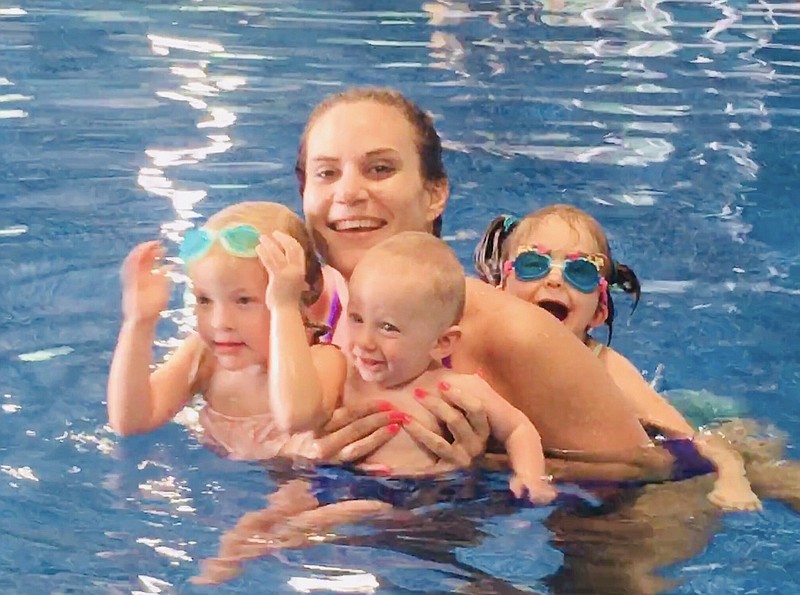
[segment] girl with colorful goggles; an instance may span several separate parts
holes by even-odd
[[[725,510],[758,510],[761,505],[744,472],[739,456],[726,445],[698,434],[680,413],[644,380],[636,366],[609,346],[601,344],[589,334],[590,330],[604,323],[609,327],[608,340],[610,344],[614,309],[607,286],[614,285],[635,296],[635,304],[639,299],[640,285],[631,268],[613,261],[605,232],[597,221],[586,212],[568,205],[553,205],[532,213],[521,220],[510,216],[497,217],[489,226],[475,252],[475,265],[482,279],[550,312],[569,328],[591,349],[635,409],[643,425],[666,439],[664,443],[678,459],[675,478],[716,470],[717,476],[713,490],[706,495],[712,503]],[[534,242],[551,242],[567,254],[560,259]],[[554,267],[560,268],[562,281],[548,278]],[[674,444],[681,452],[680,456],[669,447]]]

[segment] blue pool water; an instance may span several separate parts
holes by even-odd
[[[0,0],[0,533],[0,590],[5,593],[203,593],[187,582],[201,559],[214,554],[220,534],[276,487],[261,466],[219,460],[176,423],[146,437],[120,440],[105,428],[104,386],[119,321],[118,265],[132,245],[147,238],[173,237],[186,220],[242,199],[275,199],[300,208],[292,169],[297,140],[308,112],[320,98],[349,84],[391,84],[433,111],[445,141],[453,194],[444,230],[466,265],[484,223],[500,211],[520,213],[557,200],[587,208],[606,225],[617,257],[633,267],[644,281],[644,299],[631,319],[622,297],[614,344],[650,376],[663,364],[663,389],[705,390],[727,397],[748,415],[786,432],[790,457],[800,442],[798,307],[800,264],[796,199],[800,101],[800,8],[797,3],[702,0],[681,2],[590,0],[433,2],[346,0],[223,1]],[[245,574],[219,592],[452,592],[646,593],[628,579],[646,549],[675,593],[788,593],[800,587],[800,517],[773,500],[759,514],[693,516],[680,489],[667,486],[671,520],[639,525],[614,518],[581,524],[579,513],[509,506],[501,490],[479,501],[420,512],[418,523],[353,526],[330,542],[248,563]],[[177,312],[159,328],[162,353],[183,324]]]

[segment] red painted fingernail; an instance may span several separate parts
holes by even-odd
[[[429,393],[425,390],[421,388],[415,388],[413,392],[415,398],[420,399],[422,399],[426,397]]]
[[[440,390],[444,390],[446,391],[450,389],[451,388],[450,384],[445,381],[441,381],[438,383],[438,387]]]
[[[396,434],[400,431],[401,427],[400,425],[395,423],[388,426],[388,429],[391,434]]]
[[[385,412],[392,411],[393,407],[391,403],[387,401],[382,401],[378,402],[378,411]]]
[[[382,476],[386,476],[390,475],[391,471],[388,466],[381,466],[370,469],[369,473],[375,475]]]
[[[411,420],[405,413],[397,411],[390,413],[388,417],[390,422],[398,423],[400,424],[407,423]]]

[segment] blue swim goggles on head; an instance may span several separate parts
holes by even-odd
[[[204,256],[217,240],[221,247],[232,256],[243,258],[255,257],[260,235],[259,231],[250,225],[242,224],[234,224],[219,230],[203,228],[187,230],[179,251],[179,256],[185,265]]]
[[[543,250],[533,244],[519,247],[514,261],[507,261],[504,266],[504,271],[507,275],[513,267],[517,280],[524,281],[532,281],[541,279],[547,276],[553,267],[560,267],[564,279],[577,290],[583,293],[590,293],[601,284],[601,271],[606,259],[604,255],[598,253],[587,255],[576,253],[566,255],[561,262],[554,262],[549,251]]]

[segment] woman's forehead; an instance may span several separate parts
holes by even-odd
[[[391,149],[400,150],[414,147],[415,138],[413,128],[401,110],[396,107],[369,100],[362,100],[354,102],[345,102],[335,105],[319,116],[310,129],[308,137],[308,157],[312,159],[321,156],[334,156],[341,152],[345,153],[350,152],[364,153],[380,149]]]

